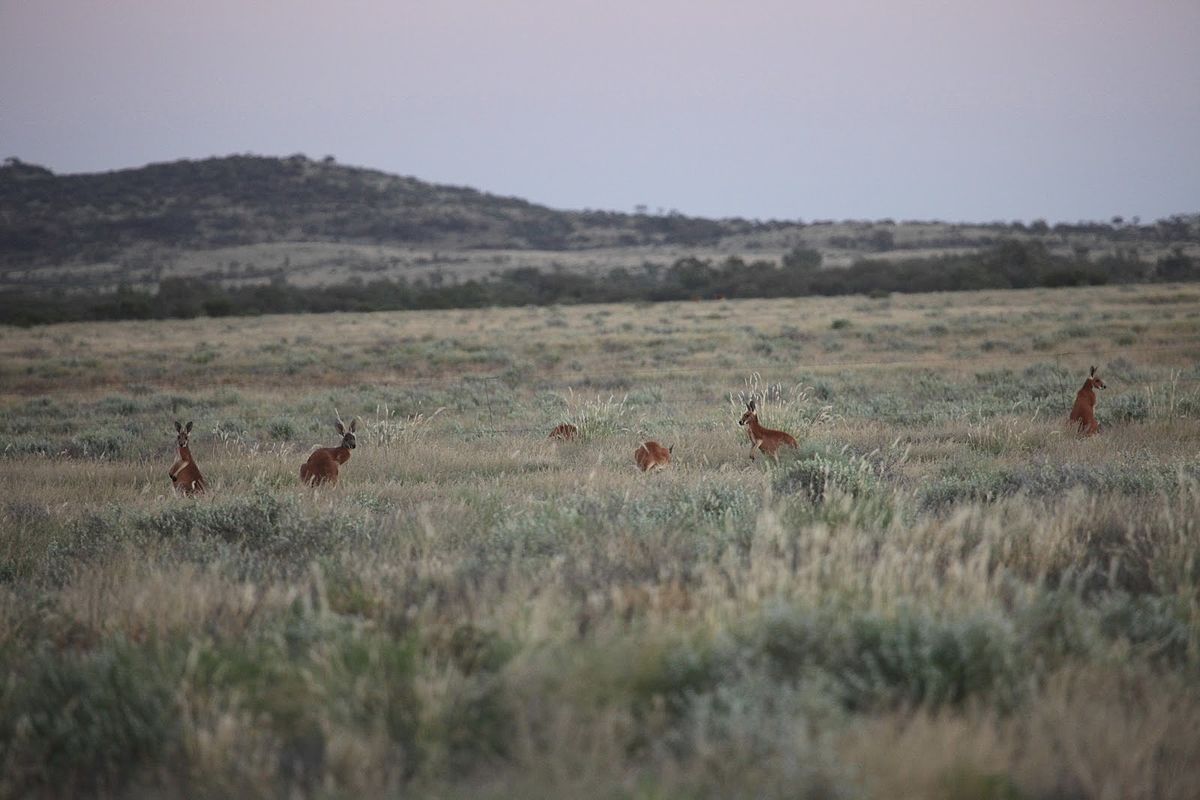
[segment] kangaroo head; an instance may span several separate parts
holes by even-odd
[[[174,423],[177,434],[177,447],[188,447],[189,435],[193,427],[193,421],[188,421],[186,426],[182,425],[177,419]]]
[[[1105,384],[1100,378],[1096,376],[1096,367],[1092,365],[1086,385],[1090,388],[1106,389],[1107,388]]]
[[[745,425],[753,419],[756,419],[756,405],[755,400],[751,399],[747,405],[747,410],[739,420],[739,425]]]
[[[357,428],[358,418],[354,417],[351,421],[348,426],[344,424],[339,415],[338,415],[335,423],[335,427],[338,433],[342,435],[342,439],[341,446],[350,449],[355,449],[356,445],[356,441],[355,432]]]

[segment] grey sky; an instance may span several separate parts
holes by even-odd
[[[460,0],[415,2],[166,0],[0,0],[0,156],[12,155],[62,171],[91,171],[232,153],[335,155],[338,161],[530,199],[556,207],[631,210],[637,203],[708,216],[980,220],[1149,218],[1200,210],[1200,0],[947,0],[940,2],[729,0]]]

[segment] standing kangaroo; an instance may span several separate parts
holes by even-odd
[[[177,419],[174,424],[177,432],[177,442],[178,454],[176,460],[168,472],[174,489],[181,494],[188,495],[203,493],[206,488],[206,483],[198,468],[190,451],[189,444],[189,436],[193,426],[193,421],[188,421],[184,427]]]
[[[739,420],[739,425],[746,426],[748,435],[752,444],[750,455],[751,460],[755,459],[756,451],[760,451],[768,455],[774,455],[780,446],[798,447],[797,439],[784,431],[767,428],[758,423],[756,404],[752,398],[747,405],[747,410]]]
[[[1105,389],[1106,385],[1101,379],[1095,376],[1096,367],[1092,365],[1089,376],[1077,394],[1069,416],[1069,422],[1078,423],[1077,433],[1082,436],[1090,436],[1099,432],[1100,427],[1094,412],[1096,401],[1095,389]]]
[[[339,472],[339,465],[345,464],[350,458],[351,452],[356,446],[355,432],[357,428],[358,418],[354,418],[347,427],[338,415],[335,425],[336,430],[342,437],[341,443],[338,447],[321,448],[314,451],[300,468],[300,476],[303,483],[313,486],[325,484],[336,485]]]

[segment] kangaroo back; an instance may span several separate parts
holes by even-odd
[[[350,458],[352,450],[356,448],[355,432],[359,421],[355,417],[347,427],[338,414],[334,428],[343,437],[339,446],[330,448],[320,448],[312,452],[306,461],[300,468],[300,478],[303,483],[313,486],[325,484],[336,485],[339,474],[339,466],[346,463]]]
[[[549,435],[549,439],[556,439],[564,441],[571,441],[578,437],[579,433],[577,426],[570,423],[561,423],[554,428]]]
[[[300,467],[300,476],[303,482],[313,486],[325,484],[335,485],[337,483],[339,463],[330,452],[333,448],[322,448],[313,452],[305,463]]]
[[[1077,394],[1069,415],[1069,422],[1077,424],[1077,434],[1084,436],[1090,436],[1099,432],[1100,426],[1095,416],[1096,394],[1096,389],[1105,389],[1106,385],[1096,374],[1096,367],[1092,366],[1089,376]]]
[[[670,464],[673,447],[668,448],[655,441],[645,441],[634,451],[634,461],[643,472],[664,468]]]

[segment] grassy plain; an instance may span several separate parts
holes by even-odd
[[[1194,287],[1156,286],[926,295],[89,324],[0,330],[0,796],[303,796],[566,797],[1193,798],[1200,794],[1200,302]],[[297,469],[313,445],[334,445],[333,408],[366,424],[339,487],[314,491],[298,486]],[[169,493],[174,418],[196,420],[192,450],[212,488],[208,497],[181,499]],[[736,416],[753,394],[764,422],[800,438],[799,452],[753,464]],[[1080,441],[1062,423],[1091,363],[1110,386],[1098,403],[1103,435]],[[647,476],[635,471],[632,450],[646,436],[675,446],[673,467]],[[550,445],[544,435],[562,420],[581,426],[582,442]]]

